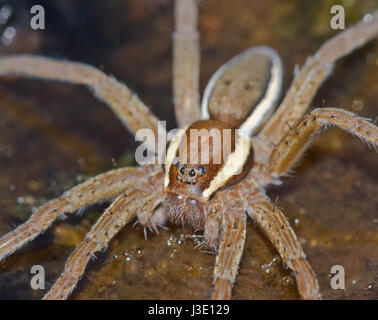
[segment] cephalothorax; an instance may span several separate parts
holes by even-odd
[[[164,185],[167,196],[164,205],[170,212],[169,217],[174,221],[185,221],[195,228],[204,228],[205,222],[205,207],[213,195],[218,191],[236,183],[246,176],[253,165],[253,150],[249,139],[237,133],[233,127],[217,120],[201,120],[195,122],[188,127],[183,134],[178,134],[176,142],[171,144],[168,150],[168,155],[166,160]],[[172,156],[176,156],[178,159],[174,164]]]
[[[199,46],[197,25],[197,8],[194,0],[176,0],[175,17],[173,76],[175,110],[178,126],[182,129],[169,144],[164,165],[156,164],[116,169],[97,176],[64,193],[60,198],[52,200],[42,206],[23,224],[0,238],[0,260],[4,259],[24,244],[33,239],[50,226],[61,214],[74,212],[91,204],[103,201],[113,201],[67,260],[64,271],[44,298],[49,299],[64,299],[68,297],[83,274],[91,256],[105,247],[118,231],[135,217],[145,227],[155,229],[164,224],[167,219],[204,230],[205,243],[217,253],[214,271],[214,299],[230,299],[245,241],[247,216],[251,217],[271,241],[288,267],[294,272],[299,292],[303,299],[317,299],[321,298],[316,277],[293,231],[281,210],[274,206],[265,193],[266,186],[279,182],[279,178],[291,169],[308,145],[315,134],[328,125],[334,125],[355,135],[376,148],[378,144],[378,128],[369,121],[343,109],[329,108],[317,108],[306,114],[307,109],[320,85],[330,73],[336,60],[378,36],[378,11],[356,25],[340,33],[322,46],[313,57],[308,58],[276,111],[282,80],[282,68],[280,59],[273,49],[262,46],[249,49],[236,56],[218,70],[210,80],[205,90],[200,108],[198,87],[199,67]],[[95,68],[83,64],[27,55],[0,57],[0,75],[14,74],[87,85],[97,97],[109,105],[131,132],[146,128],[152,130],[156,136],[163,130],[156,118],[136,95],[126,86]],[[193,139],[192,132],[202,139]]]

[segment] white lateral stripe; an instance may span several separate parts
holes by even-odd
[[[169,181],[169,170],[172,163],[176,155],[176,152],[178,148],[182,138],[186,132],[188,126],[187,126],[182,129],[180,129],[178,133],[174,136],[171,142],[167,151],[166,158],[165,167],[164,188],[168,187]]]
[[[255,108],[253,112],[243,123],[239,129],[247,136],[251,137],[255,132],[258,128],[267,118],[273,111],[275,107],[281,91],[282,83],[283,72],[282,63],[280,58],[276,51],[268,47],[262,46],[260,47],[256,47],[256,52],[260,52],[265,54],[271,58],[272,65],[271,70],[271,76],[265,96]]]
[[[230,154],[221,170],[217,174],[212,180],[208,188],[203,191],[202,196],[204,199],[208,200],[211,195],[220,188],[225,185],[228,180],[233,176],[241,173],[247,159],[249,155],[251,149],[251,145],[249,139],[242,135],[238,136],[234,152]]]

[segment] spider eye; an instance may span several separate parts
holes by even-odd
[[[185,174],[185,169],[186,168],[182,167],[180,169],[180,174],[183,175]]]
[[[201,166],[200,168],[199,166],[198,173],[200,176],[204,173],[205,173],[205,168]]]
[[[191,169],[189,173],[190,176],[193,177],[197,174],[196,173],[194,169]]]

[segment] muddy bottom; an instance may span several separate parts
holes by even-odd
[[[135,142],[107,107],[95,99],[84,87],[7,77],[0,79],[0,235],[26,220],[35,208],[92,175],[117,167],[133,164]],[[320,283],[321,292],[326,299],[378,299],[378,186],[377,153],[356,138],[336,129],[329,129],[319,136],[291,177],[283,179],[283,186],[268,189],[268,194],[284,211],[300,240]],[[85,62],[101,68],[129,85],[161,119],[167,119],[171,128],[174,124],[171,90],[171,65],[172,1],[145,0],[100,2],[102,1],[71,1],[60,4],[56,1],[49,1],[46,31],[34,31],[29,28],[26,2],[19,1],[8,24],[17,30],[14,41],[8,45],[0,44],[0,55],[27,52]],[[146,241],[141,227],[129,225],[118,234],[105,252],[98,253],[71,297],[75,299],[209,299],[212,288],[212,276],[215,256],[200,246],[200,233],[172,225],[156,234],[149,233]],[[334,1],[317,1],[315,5],[307,1],[218,1],[201,1],[200,23],[202,53],[201,90],[216,69],[235,54],[252,45],[265,44],[276,48],[281,55],[286,69],[285,88],[290,84],[295,64],[299,65],[327,39],[337,33],[329,28],[329,11]],[[85,211],[82,216],[70,215],[66,220],[57,222],[46,232],[0,265],[0,299],[39,299],[46,293],[63,269],[65,260],[106,207],[102,204]],[[332,106],[341,107],[372,119],[377,118],[378,84],[378,45],[377,40],[338,63],[333,73],[316,96],[313,106]],[[285,269],[277,252],[249,219],[246,245],[233,293],[233,299],[299,299],[298,293],[290,270]],[[345,5],[347,26],[374,9],[374,1],[350,1]],[[33,265],[43,265],[46,275],[46,290],[33,290],[30,286],[31,275],[30,270]],[[345,269],[345,289],[332,290],[330,270],[336,264]],[[7,27],[0,25],[0,34]]]

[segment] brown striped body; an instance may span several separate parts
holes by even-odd
[[[241,180],[253,166],[253,150],[248,138],[239,135],[235,129],[224,123],[214,120],[201,120],[195,122],[187,128],[184,135],[182,135],[178,144],[171,144],[169,148],[174,150],[168,150],[165,185],[166,198],[164,205],[170,213],[170,218],[175,222],[187,223],[195,228],[203,228],[205,220],[204,208],[216,192]],[[175,159],[169,157],[169,154],[174,154]]]

